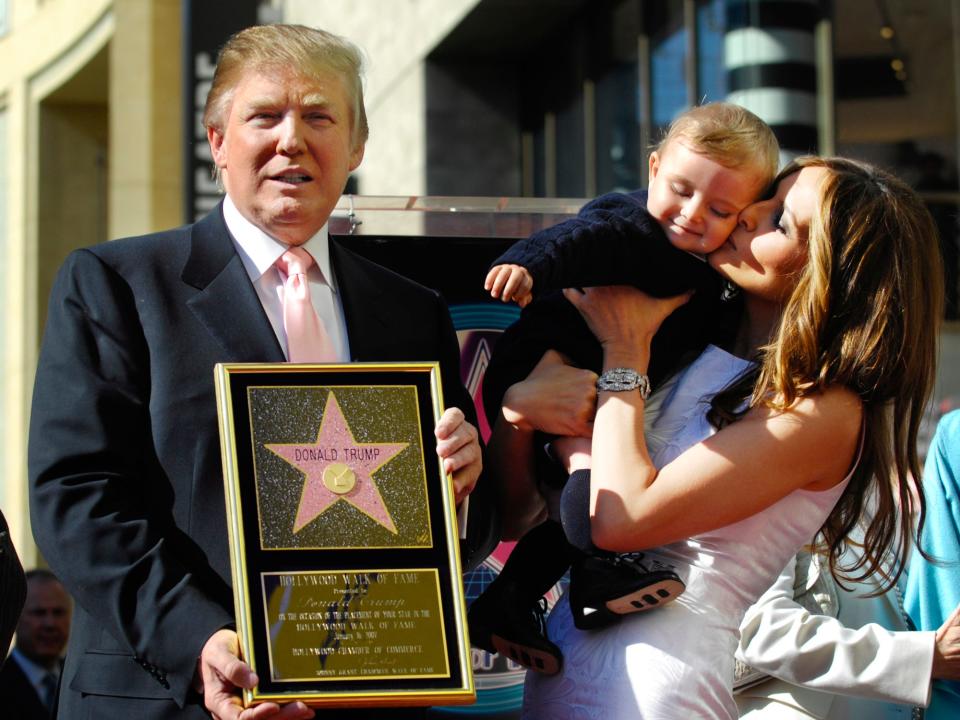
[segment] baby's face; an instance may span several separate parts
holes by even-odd
[[[727,239],[736,226],[738,213],[755,199],[763,188],[763,180],[753,167],[735,169],[729,168],[691,149],[681,141],[672,141],[662,151],[651,153],[647,209],[664,229],[670,242],[676,247],[687,252],[705,255],[717,248]]]

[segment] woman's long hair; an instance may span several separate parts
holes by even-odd
[[[758,370],[715,397],[712,418],[721,423],[739,415],[731,409],[752,391],[750,406],[763,405],[786,410],[798,399],[838,384],[855,391],[862,400],[864,430],[860,459],[845,491],[821,529],[822,547],[828,554],[831,571],[855,582],[875,574],[884,579],[882,590],[889,589],[901,573],[912,536],[918,537],[925,517],[917,445],[918,430],[934,384],[938,334],[943,308],[943,275],[936,226],[918,194],[900,180],[868,164],[841,158],[799,157],[779,173],[777,182],[806,167],[821,167],[829,171],[820,190],[819,213],[810,220],[807,259],[769,345],[762,349]],[[871,496],[872,513],[864,532],[863,552],[858,561],[842,568],[838,561],[846,539],[863,516],[866,497]],[[916,535],[911,530],[911,517],[917,515]],[[887,562],[895,544],[893,568]]]

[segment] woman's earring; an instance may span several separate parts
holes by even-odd
[[[721,300],[725,302],[729,302],[738,296],[740,292],[740,288],[728,280],[724,280],[721,295]]]

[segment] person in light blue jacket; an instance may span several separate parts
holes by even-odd
[[[915,627],[921,630],[938,630],[960,603],[960,410],[948,413],[941,418],[927,455],[923,479],[927,516],[922,532],[921,545],[933,560],[914,552],[908,568],[904,599],[904,608]],[[960,717],[960,676],[950,680],[934,681],[931,702],[924,717],[928,720],[942,720]],[[960,646],[955,651],[960,655]]]

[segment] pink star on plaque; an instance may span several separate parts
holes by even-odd
[[[410,443],[357,443],[354,438],[334,394],[329,392],[316,442],[312,444],[265,444],[265,447],[304,473],[306,478],[293,529],[295,534],[340,500],[346,501],[393,533],[398,532],[373,478],[372,474],[403,450]]]

